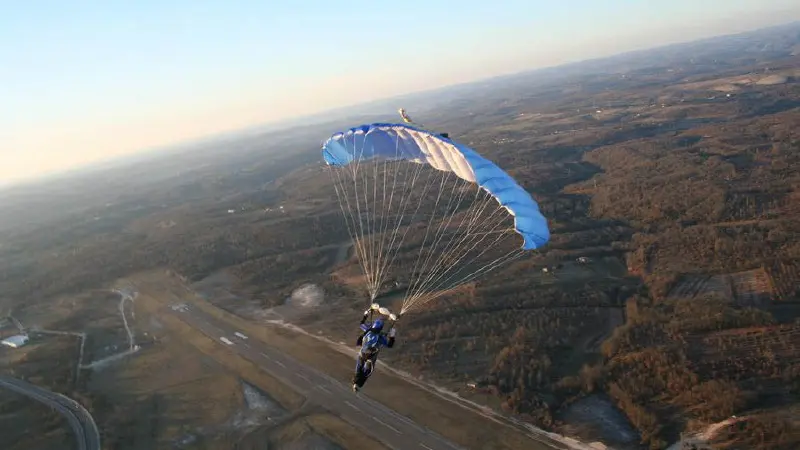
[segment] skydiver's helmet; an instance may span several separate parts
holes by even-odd
[[[365,336],[363,341],[362,352],[368,353],[372,353],[378,350],[379,345],[380,333],[373,331],[369,331]]]
[[[370,329],[376,332],[379,333],[383,330],[384,324],[384,320],[380,318],[377,318],[373,323]]]

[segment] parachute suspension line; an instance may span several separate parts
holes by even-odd
[[[349,194],[346,190],[342,174],[340,169],[329,166],[331,177],[334,181],[334,186],[339,202],[340,208],[344,217],[348,232],[350,236],[359,261],[361,264],[366,276],[366,270],[363,266],[363,261],[366,261],[361,239],[359,238],[358,231],[353,213],[353,209],[350,204]],[[369,291],[369,284],[367,284],[368,288]]]
[[[434,218],[436,218],[436,213],[444,186],[444,184],[451,172],[449,172],[442,176],[442,177],[435,203],[431,212],[427,226],[425,228],[425,234],[421,245],[421,249],[424,249],[433,223]],[[417,256],[416,261],[412,270],[412,277],[418,273],[419,264],[424,252],[420,251]],[[408,289],[413,289],[415,284],[411,284]],[[422,203],[422,197],[418,203]],[[416,278],[411,279],[415,282]],[[442,223],[440,222],[440,228]]]
[[[417,260],[412,271],[412,280],[409,286],[408,293],[414,292],[418,287],[422,277],[417,275],[425,272],[431,259],[435,255],[435,250],[443,237],[446,230],[455,216],[460,206],[465,192],[466,181],[457,177],[453,184],[452,193],[458,188],[460,181],[464,181],[458,197],[452,194],[444,212],[450,211],[450,205],[453,200],[457,198],[455,205],[447,220],[441,220],[431,247],[431,251],[427,252],[427,256],[424,261],[422,267],[418,267],[421,259],[432,223],[436,215],[436,207],[435,207],[430,219],[425,236],[421,245],[421,250],[418,255]],[[446,177],[443,177],[442,182],[446,181]],[[444,190],[440,188],[440,194]],[[476,196],[479,191],[476,191]]]
[[[467,221],[462,220],[453,234],[454,235],[445,247],[439,253],[442,255],[435,261],[433,266],[429,268],[425,266],[422,271],[423,273],[427,272],[429,276],[425,279],[429,279],[435,275],[436,271],[444,265],[448,265],[447,256],[456,248],[466,240],[469,235],[469,230],[488,204],[485,198],[484,203],[480,203],[476,200],[481,190],[476,190],[476,199],[473,200],[472,207],[465,216],[471,219]],[[459,234],[466,222],[467,228],[463,234],[464,234],[460,241],[455,239]],[[421,291],[425,284],[424,280],[417,290],[417,292]],[[431,251],[428,256],[432,256],[434,252]]]
[[[497,227],[501,226],[503,221],[501,220],[488,232],[472,234],[475,236],[482,236],[476,243],[474,239],[466,245],[473,244],[469,248],[463,251],[457,258],[456,262],[452,263],[452,266],[460,266],[461,261],[465,259],[470,252],[483,243],[486,238],[493,234],[498,234],[494,241],[483,245],[483,250],[467,262],[467,266],[473,263],[489,251],[493,249],[501,240],[507,236],[508,229],[502,229],[499,233],[495,233]],[[470,275],[465,276],[460,280],[454,283],[451,282],[458,272],[439,271],[435,279],[430,282],[433,286],[427,291],[440,291],[450,289],[463,283]],[[519,249],[510,252],[475,270],[473,273],[482,273],[485,268],[491,266],[505,257],[520,250]],[[449,272],[449,276],[442,281],[442,280]]]
[[[360,223],[361,237],[365,251],[365,274],[368,280],[368,286],[371,299],[374,298],[375,290],[375,281],[371,263],[371,243],[372,235],[369,229],[371,216],[368,207],[368,202],[367,198],[368,192],[368,180],[366,171],[359,170],[362,164],[364,147],[366,140],[365,136],[357,159],[358,163],[355,165],[356,171],[353,177],[354,188],[358,218]],[[364,201],[362,208],[361,202],[362,196]],[[354,147],[355,145],[355,134],[354,136]],[[361,185],[359,190],[359,180]],[[364,223],[366,218],[366,224]]]
[[[431,277],[431,272],[444,258],[437,259],[433,267],[428,267],[435,254],[446,255],[455,241],[452,236],[444,248],[437,250],[439,244],[457,211],[460,203],[459,201],[447,220],[440,221],[440,227],[431,249],[429,251],[422,268],[418,270],[415,268],[413,275],[415,279],[408,292],[403,306],[414,303],[415,296],[424,289],[425,280],[423,278],[423,274],[427,273]],[[472,217],[478,204],[475,200],[480,192],[476,189],[476,194],[472,204],[466,215],[468,217]],[[453,234],[457,235],[459,230],[463,227],[466,222],[462,220]],[[462,188],[461,195],[463,197],[464,190]]]
[[[360,206],[358,192],[358,178],[360,161],[342,168],[331,168],[332,172],[336,172],[336,179],[334,183],[341,208],[347,224],[348,231],[350,235],[357,253],[358,259],[364,273],[368,292],[372,296],[374,282],[373,276],[367,263],[368,257],[366,245],[364,228]],[[347,187],[352,184],[354,190],[353,201],[350,200],[351,195]],[[344,170],[349,176],[350,180],[345,180]],[[353,136],[353,144],[355,149],[356,143],[355,136]],[[361,151],[363,154],[363,144]]]
[[[457,269],[466,258],[490,236],[495,235],[496,239],[483,245],[483,250],[469,260],[470,265],[490,250],[494,250],[500,241],[514,232],[513,227],[503,226],[509,216],[502,214],[498,217],[498,213],[505,210],[490,194],[481,188],[477,188],[475,201],[465,215],[466,220],[462,219],[457,228],[443,249],[437,250],[443,234],[436,237],[419,275],[416,271],[411,275],[417,277],[408,292],[404,301],[401,313],[425,304],[445,293],[442,289],[451,289],[495,268],[507,262],[508,257],[512,257],[517,253],[517,257],[523,253],[519,248],[489,262],[454,283],[451,281],[460,273]],[[440,232],[448,228],[453,215],[458,211],[456,207],[448,219],[440,223]],[[485,218],[484,213],[493,202],[497,207]],[[430,268],[428,263],[435,254],[439,256]],[[485,194],[479,201],[480,193]]]
[[[407,303],[413,304],[418,296],[426,291],[425,287],[430,279],[436,276],[438,270],[443,266],[447,266],[450,262],[448,258],[453,251],[458,248],[469,235],[469,230],[480,215],[487,204],[485,201],[481,203],[476,200],[481,191],[476,189],[476,197],[466,215],[469,220],[462,220],[444,248],[437,252],[435,245],[429,253],[429,257],[436,253],[440,255],[434,262],[433,267],[428,267],[426,264],[419,273],[427,273],[427,275],[423,280],[422,275],[416,280],[414,287],[407,296]],[[466,223],[467,229],[458,241],[459,233]]]
[[[400,215],[392,229],[392,234],[387,233],[389,226],[389,221],[382,223],[380,231],[381,240],[376,260],[377,271],[382,282],[384,276],[391,265],[397,252],[393,251],[397,237],[399,229],[402,224],[405,213],[405,207],[411,197],[410,193],[413,192],[413,188],[422,170],[422,165],[416,164],[413,178],[411,184],[412,188],[408,190],[408,196],[404,192],[400,199]],[[384,214],[387,218],[394,214],[397,217],[393,207],[393,200],[395,189],[397,185],[397,177],[401,163],[393,161],[392,165],[395,167],[389,203],[384,200],[383,204],[386,210]],[[384,159],[384,197],[385,199],[386,179],[387,168],[389,164],[388,159]],[[395,139],[395,160],[399,159],[399,135]],[[409,164],[405,163],[406,169],[405,173],[407,178]]]
[[[467,283],[478,277],[495,269],[503,265],[516,260],[527,253],[522,249],[520,248],[497,258],[495,260],[481,268],[465,276],[463,280],[459,280],[456,284],[460,284]]]
[[[374,300],[382,283],[382,274],[380,269],[384,243],[385,230],[384,221],[388,219],[387,208],[380,208],[380,215],[379,222],[376,224],[374,220],[372,221],[371,234],[373,242],[377,238],[377,245],[374,245],[375,250],[373,259],[371,259],[373,264],[372,268],[377,284],[374,290],[371,294],[371,300]],[[383,178],[382,200],[380,205],[386,206],[386,183],[388,168],[388,160],[384,159],[382,165],[377,162],[373,163],[373,210],[378,211],[378,178],[379,172],[382,172]],[[398,155],[399,151],[399,140],[395,141],[395,159]]]
[[[410,202],[425,165],[394,161],[386,159],[382,162],[364,163],[374,165],[373,170],[361,167],[364,149],[363,144],[359,150],[354,135],[353,142],[355,161],[344,168],[330,167],[335,174],[334,185],[343,215],[350,235],[353,241],[371,300],[375,299],[382,285],[383,279],[399,253],[400,247],[411,228],[407,227],[400,238],[400,230],[408,213]],[[388,168],[392,166],[392,191],[389,195],[389,201],[379,201],[385,199],[385,189],[379,200],[378,191],[380,166],[383,166],[383,187],[388,185]],[[420,198],[424,198],[432,186],[433,176],[432,170],[428,175]],[[413,224],[421,205],[420,201],[410,216]],[[396,216],[395,209],[399,209],[400,215],[391,227],[392,215]],[[399,139],[396,139],[395,156],[399,159]],[[386,210],[378,214],[379,203],[384,205]],[[400,184],[402,193],[394,194]],[[401,165],[405,168],[401,176]],[[347,171],[347,175],[342,174],[343,169]],[[400,208],[394,208],[398,202]]]
[[[355,165],[350,165],[353,169],[353,183],[354,195],[356,206],[356,213],[359,220],[360,240],[364,249],[365,258],[362,266],[364,270],[368,288],[372,300],[375,296],[375,284],[374,275],[371,269],[369,247],[368,233],[367,229],[369,222],[365,228],[364,221],[365,213],[362,211],[358,186],[359,176],[361,174],[364,181],[362,184],[363,196],[365,201],[364,208],[367,208],[367,202],[366,175],[360,170],[363,158],[364,147],[367,140],[366,135],[363,136],[362,143],[360,150],[357,147],[357,134],[353,134],[353,147],[358,153]],[[367,209],[366,213],[367,220],[369,220],[369,212]]]
[[[485,223],[487,227],[491,224],[495,223],[489,231],[479,232],[473,231],[474,220],[470,225],[457,245],[451,249],[446,258],[442,258],[435,271],[429,276],[428,280],[438,281],[442,277],[448,272],[440,270],[458,265],[469,253],[481,244],[489,236],[493,234],[497,234],[497,238],[492,242],[483,246],[484,250],[469,262],[473,262],[498,243],[504,237],[505,229],[499,233],[495,233],[498,227],[501,227],[506,218],[501,214],[498,221],[497,213],[503,210],[498,207],[493,213],[481,221],[477,228],[480,229]],[[488,201],[484,203],[484,209],[490,202]]]
[[[478,277],[494,270],[495,269],[518,259],[525,254],[525,251],[521,249],[517,249],[498,258],[479,269],[471,273],[452,285],[453,287],[469,283]],[[401,315],[402,314],[417,305],[421,306],[446,294],[447,290],[442,289],[437,291],[431,291],[433,293],[425,297],[422,301],[417,302],[407,307],[404,305]]]
[[[381,209],[380,222],[372,221],[370,234],[372,243],[373,252],[370,252],[369,259],[375,282],[371,295],[371,300],[375,299],[382,284],[384,273],[383,264],[385,241],[387,241],[386,233],[392,210],[391,206],[394,201],[394,187],[396,186],[399,170],[399,166],[395,164],[393,175],[393,188],[390,194],[388,205],[386,201],[386,190],[389,167],[389,159],[387,158],[380,162],[373,162],[373,209],[377,213],[373,216],[368,216],[368,220],[371,217],[377,217],[378,204],[378,180],[379,168],[382,168],[383,178],[382,200],[379,204],[385,207]],[[399,139],[395,139],[395,159],[399,158]],[[408,167],[405,174],[408,175]]]
[[[393,162],[392,164],[395,168],[389,204],[387,205],[387,220],[383,229],[382,235],[386,235],[386,238],[387,244],[381,246],[381,260],[379,266],[379,271],[381,280],[391,265],[398,250],[394,250],[395,244],[399,229],[402,224],[405,212],[405,206],[410,196],[401,195],[399,210],[401,214],[398,219],[393,207],[394,203],[394,195],[401,163]],[[416,165],[411,181],[412,188],[415,184],[422,169],[422,165]],[[392,233],[387,235],[389,227],[389,222],[388,217],[392,217],[392,215],[396,215],[395,224],[391,227]],[[405,180],[408,180],[408,174],[411,164],[401,164],[406,167],[405,174]],[[383,248],[386,248],[386,254],[383,256]],[[400,144],[398,139],[395,146]]]
[[[389,218],[388,216],[391,211],[391,203],[393,199],[394,190],[390,191],[389,203],[387,205],[387,185],[388,159],[384,159],[382,165],[381,171],[383,175],[382,186],[382,199],[380,205],[384,206],[381,210],[380,222],[378,226],[377,233],[379,237],[379,244],[377,250],[375,265],[376,276],[378,280],[382,280],[383,276],[382,266],[384,254],[386,231],[386,224]],[[395,160],[399,155],[399,139],[395,139]],[[378,168],[380,164],[374,163],[375,168],[376,190],[377,188]],[[377,202],[377,192],[375,201]]]
[[[419,201],[412,215],[408,225],[403,233],[401,239],[397,240],[400,228],[406,215],[406,208],[411,198],[410,192],[413,192],[413,187],[419,174],[424,166],[421,164],[413,164],[417,167],[414,178],[412,181],[408,196],[403,195],[403,201],[400,208],[401,214],[394,228],[391,240],[388,246],[388,255],[382,268],[382,272],[386,273],[392,266],[397,257],[406,237],[411,229],[422,203]],[[430,188],[431,184],[432,173],[429,172],[428,178],[420,198],[424,198]]]

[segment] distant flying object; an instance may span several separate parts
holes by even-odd
[[[426,128],[422,125],[414,122],[407,113],[404,108],[399,108],[398,111],[400,115],[404,122],[404,123],[413,125],[419,128]],[[449,133],[437,133],[442,137],[449,139]]]
[[[400,108],[398,111],[401,116],[401,117],[405,123],[412,124],[413,124],[413,122],[406,112],[403,108]]]

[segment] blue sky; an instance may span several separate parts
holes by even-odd
[[[788,0],[583,0],[561,1],[519,0],[411,0],[391,2],[353,0],[239,1],[168,0],[34,1],[4,3],[0,8],[0,184],[194,137],[417,90],[683,40],[743,30],[800,18],[800,7]]]

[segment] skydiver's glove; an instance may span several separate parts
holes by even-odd
[[[372,310],[368,310],[366,311],[365,311],[363,316],[360,322],[360,324],[364,324],[366,321],[371,311]]]
[[[396,336],[396,328],[392,328],[389,332],[389,337],[391,338],[395,338]]]

